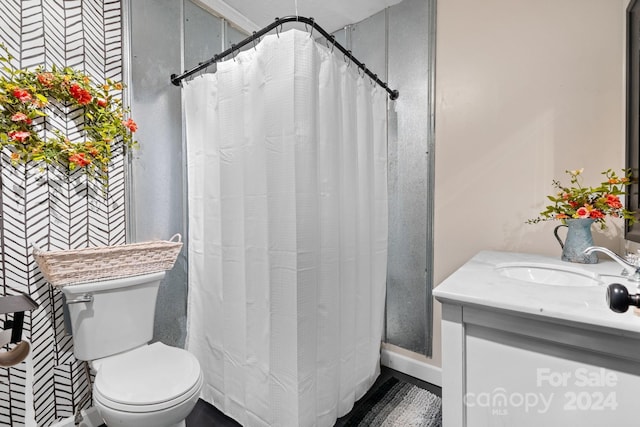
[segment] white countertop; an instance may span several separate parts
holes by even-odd
[[[492,310],[516,312],[527,317],[540,316],[546,320],[558,323],[570,322],[584,325],[589,328],[614,328],[624,335],[640,333],[640,312],[636,313],[633,306],[623,315],[610,310],[606,301],[606,288],[611,283],[619,283],[627,287],[631,295],[639,292],[636,283],[629,282],[625,277],[620,276],[622,269],[615,261],[601,259],[598,264],[578,264],[561,261],[559,257],[555,258],[541,255],[510,252],[482,251],[475,256],[434,289],[433,294],[438,301],[451,304],[480,306]],[[504,263],[529,262],[537,264],[557,265],[561,268],[579,269],[600,275],[603,284],[595,286],[566,286],[541,284],[505,277],[495,269]]]

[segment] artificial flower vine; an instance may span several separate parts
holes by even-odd
[[[68,67],[60,68],[54,66],[49,70],[39,67],[33,70],[14,69],[10,64],[12,58],[5,47],[0,44],[5,55],[0,54],[0,65],[2,69],[0,76],[0,147],[10,149],[12,164],[26,163],[31,161],[62,165],[71,171],[81,169],[90,176],[98,177],[106,184],[109,164],[114,146],[120,144],[127,150],[137,145],[132,135],[137,129],[136,123],[128,116],[129,110],[123,107],[122,102],[117,96],[123,89],[122,83],[109,80],[101,84],[94,84],[88,75]],[[56,110],[67,110],[69,116],[82,125],[74,138],[55,128],[54,119]]]

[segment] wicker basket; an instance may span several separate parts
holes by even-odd
[[[89,282],[99,280],[138,275],[168,270],[172,268],[182,245],[180,234],[176,234],[168,241],[154,241],[113,246],[88,248],[72,250],[44,251],[33,245],[33,255],[45,278],[51,285],[61,287],[67,285]]]

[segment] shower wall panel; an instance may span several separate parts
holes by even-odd
[[[182,0],[131,0],[130,4],[131,22],[131,98],[132,112],[139,125],[137,137],[141,147],[135,153],[132,160],[131,229],[131,241],[142,241],[156,239],[167,239],[175,233],[186,235],[183,202],[184,187],[182,165],[181,95],[180,89],[170,84],[169,75],[181,69],[182,17]],[[185,339],[187,276],[186,257],[183,249],[173,270],[163,280],[159,292],[156,312],[154,338],[169,344],[181,346]]]
[[[389,150],[390,238],[388,279],[387,288],[387,342],[431,356],[432,314],[432,239],[430,231],[430,206],[434,183],[429,180],[434,153],[429,146],[430,123],[429,116],[429,77],[432,72],[429,57],[429,20],[428,2],[424,0],[406,0],[388,9],[388,63],[389,83],[402,94],[389,113],[390,121],[388,146]]]
[[[223,24],[221,19],[207,12],[188,0],[184,2],[184,70],[190,69],[207,59],[212,57],[223,50]],[[208,71],[212,71],[215,68],[211,67]]]
[[[222,52],[246,38],[246,34],[233,27],[225,20],[211,14],[188,0],[184,0],[184,22],[183,26],[184,38],[184,70],[190,69]],[[201,73],[214,72],[217,67],[213,64]],[[251,43],[240,50],[252,48]]]
[[[336,40],[343,40],[361,62],[400,92],[399,100],[389,103],[388,120],[389,257],[388,262],[386,317],[386,341],[415,352],[430,355],[431,349],[431,289],[432,285],[431,256],[432,243],[429,220],[429,197],[433,189],[429,177],[432,152],[429,148],[429,78],[430,72],[429,51],[428,0],[406,0],[363,21],[336,32]]]
[[[379,76],[383,81],[387,81],[387,11],[384,10],[376,14],[357,24],[350,26],[350,48],[358,59],[366,65],[366,67]]]

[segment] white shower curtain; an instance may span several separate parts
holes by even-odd
[[[264,38],[260,44],[217,66],[217,73],[200,76],[185,84],[184,92],[188,161],[189,213],[189,303],[187,348],[199,358],[206,380],[201,397],[246,426],[332,426],[337,418],[347,413],[372,384],[379,373],[379,357],[383,323],[387,252],[386,92],[358,74],[356,70],[304,32],[291,30]]]

